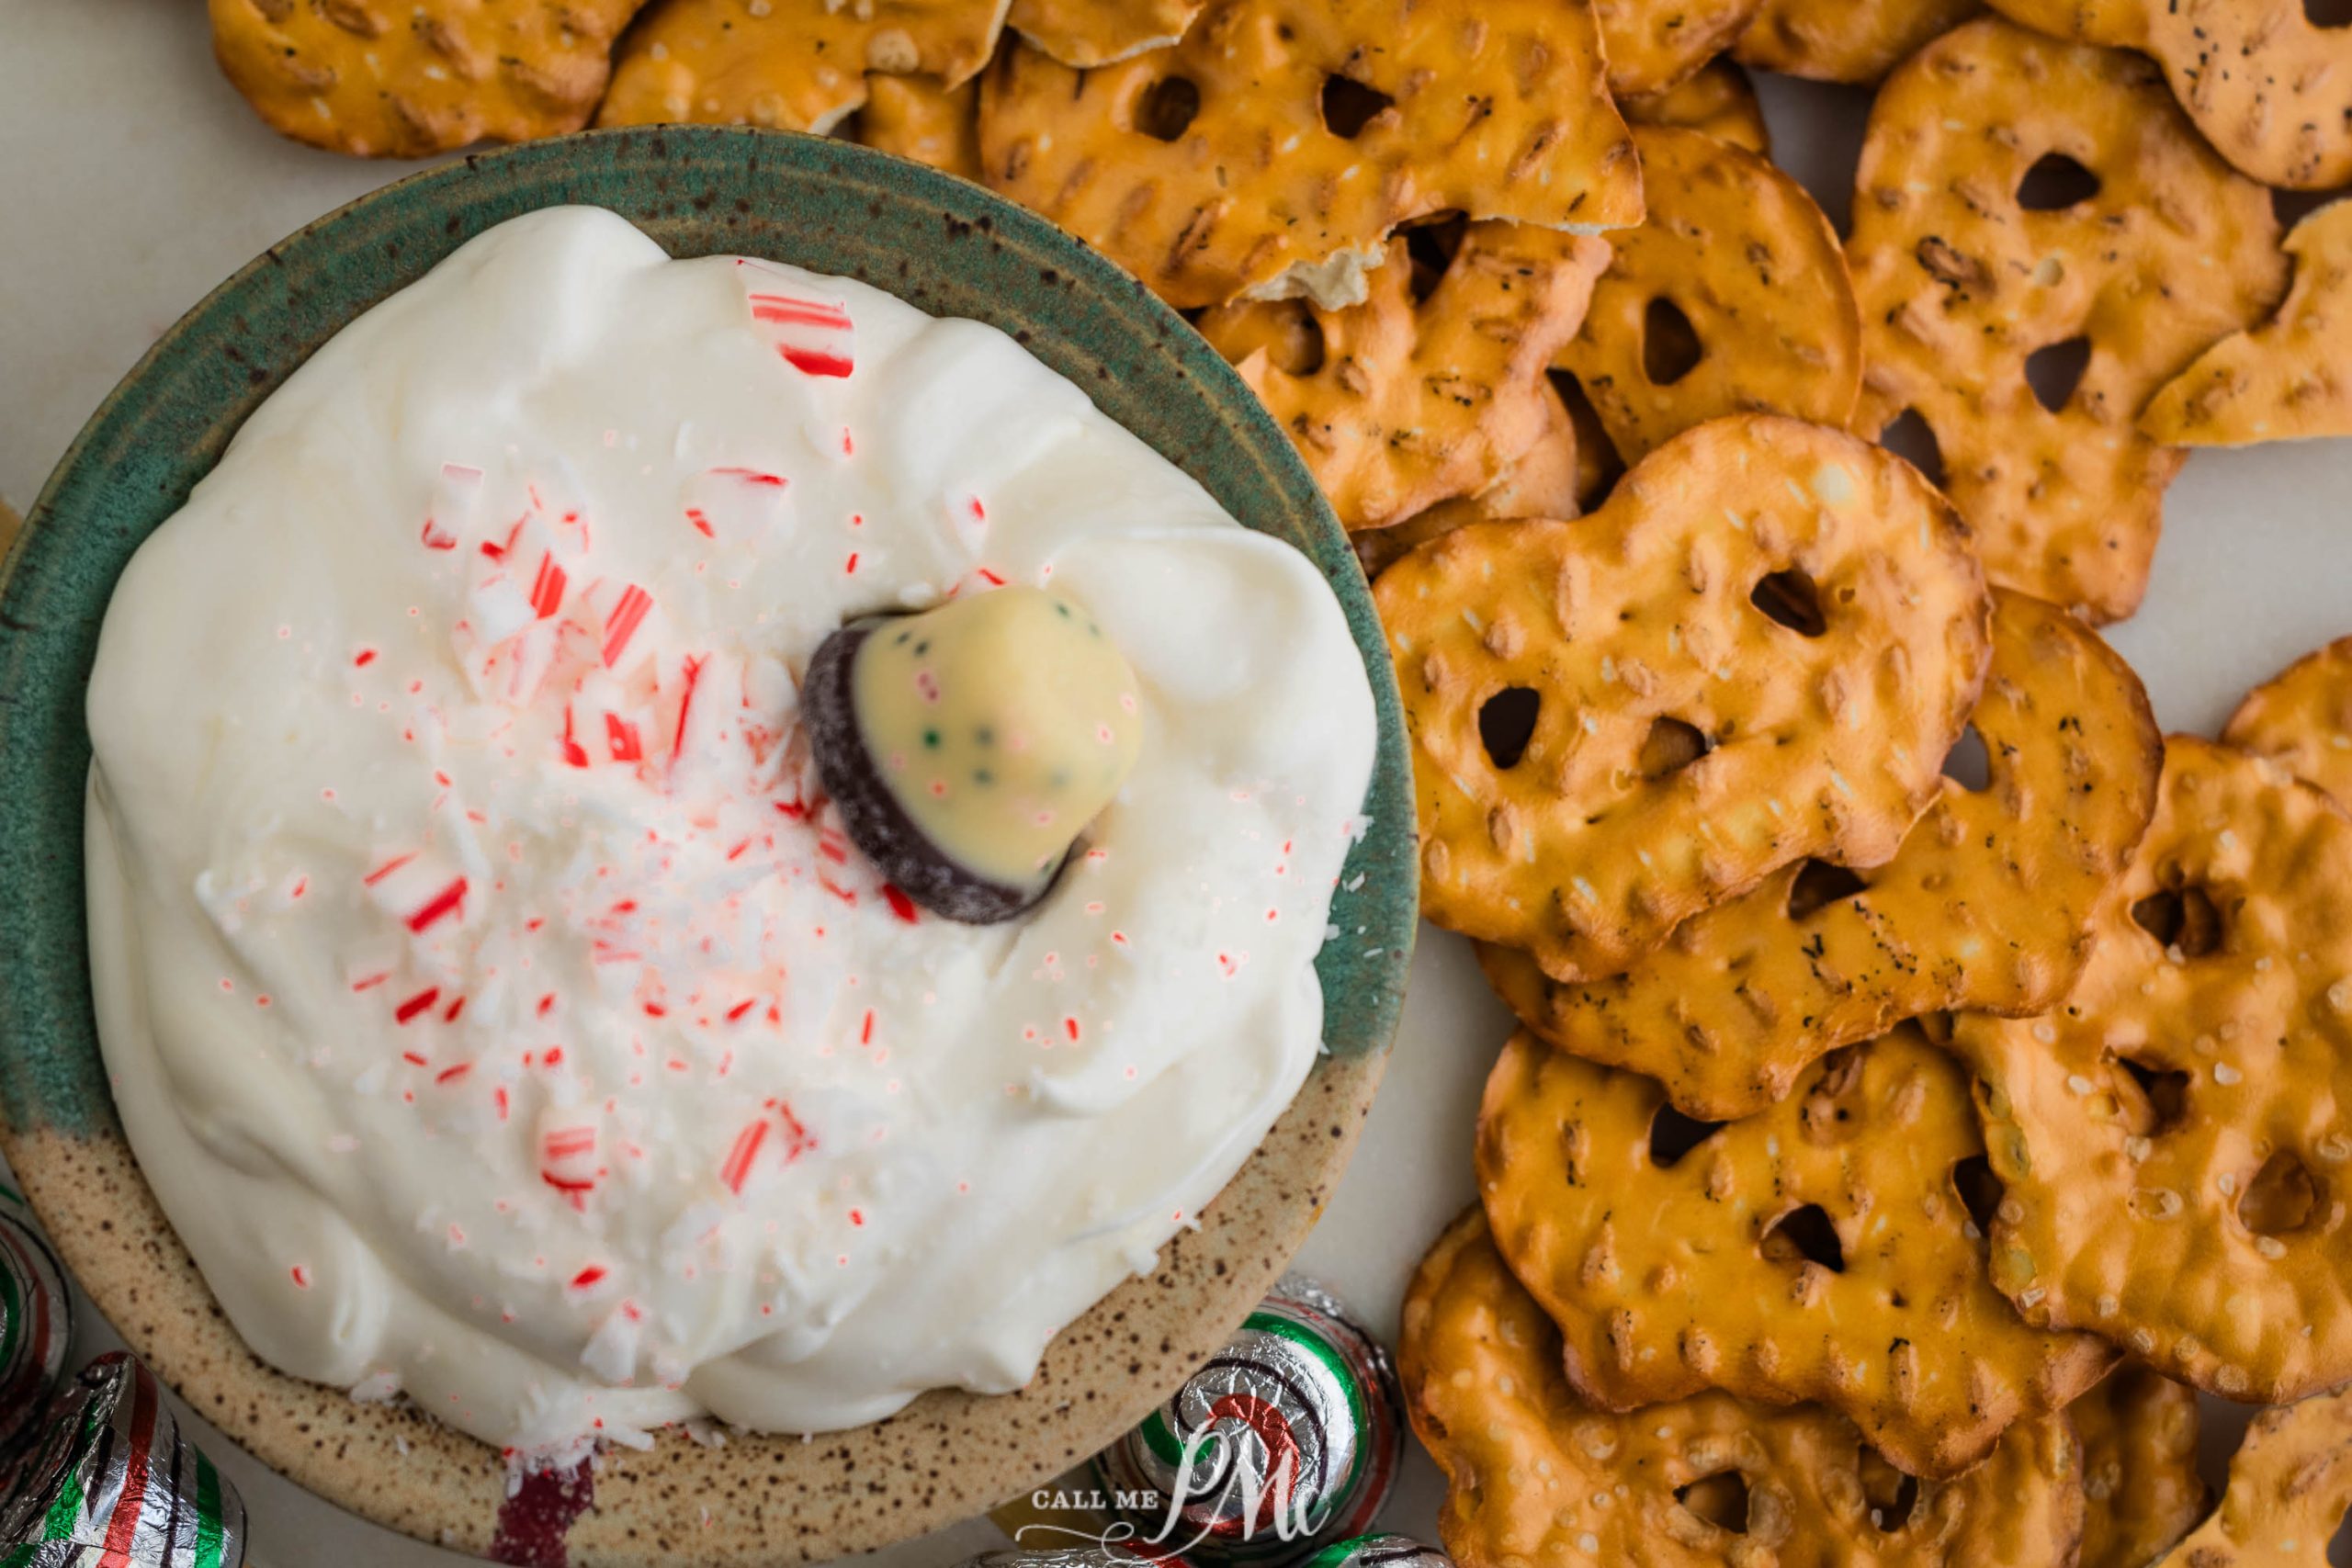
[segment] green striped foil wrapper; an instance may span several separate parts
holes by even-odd
[[[1364,1535],[1332,1542],[1301,1563],[1298,1568],[1453,1568],[1453,1561],[1443,1552],[1411,1537],[1393,1532]]]
[[[0,1457],[24,1438],[64,1370],[71,1335],[71,1304],[63,1269],[30,1224],[28,1213],[4,1185],[0,1185]]]
[[[1092,1461],[1093,1475],[1115,1518],[1131,1531],[1119,1545],[1156,1559],[1177,1554],[1196,1568],[1274,1568],[1300,1562],[1327,1544],[1369,1532],[1392,1486],[1403,1452],[1402,1397],[1389,1357],[1322,1285],[1294,1273],[1283,1277],[1227,1344],[1144,1422]],[[1169,1501],[1182,1495],[1183,1504],[1171,1520]]]
[[[245,1549],[245,1515],[235,1490],[200,1450],[184,1439],[154,1379],[138,1360],[120,1352],[97,1359],[52,1399],[33,1439],[0,1472],[0,1568],[242,1568]]]

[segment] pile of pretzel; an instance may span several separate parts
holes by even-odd
[[[1092,243],[1193,318],[1292,435],[1375,576],[1414,747],[1426,913],[1476,941],[1487,975],[1523,1023],[1487,1083],[1476,1150],[1482,1203],[1436,1244],[1408,1299],[1403,1359],[1416,1427],[1450,1475],[1446,1543],[1468,1568],[1590,1563],[2318,1564],[2351,1495],[2352,1281],[2352,642],[2311,656],[2249,696],[2218,743],[2158,733],[2137,676],[2093,630],[2138,606],[2183,448],[2352,432],[2352,203],[2320,209],[2282,237],[2272,193],[2352,182],[2352,34],[2315,27],[2293,0],[209,0],[223,66],[278,130],[347,152],[409,155],[597,124],[722,121],[841,133],[986,183]],[[1847,234],[1778,168],[1743,65],[1874,86]],[[2195,1472],[2196,1391],[2266,1405],[2215,1507]]]

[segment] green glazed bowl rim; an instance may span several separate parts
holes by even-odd
[[[859,277],[936,314],[969,316],[999,325],[1202,484],[1244,524],[1299,547],[1332,585],[1371,679],[1379,745],[1363,833],[1347,858],[1317,967],[1326,999],[1325,1050],[1291,1114],[1191,1235],[1171,1243],[1172,1270],[1199,1268],[1217,1287],[1164,1292],[1190,1303],[1173,1359],[1096,1401],[1088,1422],[1061,1423],[1053,1451],[1009,1452],[969,1488],[941,1484],[877,1529],[835,1522],[790,1545],[796,1558],[864,1550],[972,1512],[1111,1438],[1231,1329],[1295,1247],[1344,1166],[1397,1023],[1416,921],[1418,872],[1409,767],[1394,676],[1368,587],[1345,536],[1291,443],[1230,367],[1182,319],[1125,271],[1039,218],[966,181],[830,138],[730,128],[664,127],[596,131],[481,152],[394,181],[309,224],[234,274],[168,330],[90,417],[35,503],[0,579],[0,854],[12,893],[0,908],[0,1142],[95,1301],[164,1374],[216,1392],[220,1358],[176,1355],[168,1332],[134,1330],[136,1292],[163,1284],[80,1235],[96,1214],[68,1192],[64,1145],[98,1145],[128,1169],[91,1009],[83,880],[84,782],[90,755],[83,704],[107,596],[138,543],[178,508],[247,414],[334,331],[491,225],[536,208],[578,202],[619,210],[679,256],[740,251]],[[396,1527],[481,1551],[477,1522],[376,1500],[327,1467],[300,1463],[261,1422],[218,1417],[232,1436],[331,1498]],[[1263,1194],[1257,1168],[1317,1098],[1314,1120],[1344,1119],[1281,1158]],[[193,1270],[169,1236],[151,1266],[185,1292]],[[575,1562],[658,1562],[599,1544],[577,1540]],[[1219,1241],[1216,1211],[1277,1202]],[[1023,1399],[931,1394],[909,1413],[947,1399],[982,1407]],[[111,1199],[121,1209],[153,1212],[144,1189]],[[306,1389],[253,1364],[255,1379]]]

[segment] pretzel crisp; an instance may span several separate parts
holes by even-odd
[[[1648,218],[1641,227],[1612,235],[1613,258],[1594,292],[1581,328],[1555,361],[1579,381],[1616,450],[1630,465],[1694,424],[1736,412],[1771,412],[1842,428],[1853,412],[1862,370],[1860,318],[1837,233],[1803,186],[1763,157],[1695,130],[1637,126],[1633,133],[1649,192]]]
[[[2211,344],[2267,316],[2285,281],[2268,193],[2227,168],[2170,103],[2152,68],[2135,56],[2041,38],[1995,17],[1949,32],[1890,75],[1871,110],[1859,173],[1849,257],[1864,319],[1867,370],[1856,430],[1878,431],[1907,408],[1922,418],[1939,446],[1944,487],[1975,532],[1991,579],[2106,622],[2129,615],[2141,600],[2159,529],[2162,493],[2181,458],[2142,434],[2133,423],[2147,398]],[[2096,192],[2065,207],[2026,207],[2075,195],[2043,180],[2069,159],[2096,181]],[[2063,388],[2068,355],[2087,351],[2075,387]],[[2042,391],[2029,385],[2030,360],[2046,351]]]
[[[1740,36],[1760,0],[1590,0],[1604,46],[1610,87],[1620,98],[1666,91],[1693,74]]]
[[[1770,155],[1770,133],[1753,86],[1746,72],[1727,58],[1718,58],[1674,86],[1657,93],[1620,98],[1619,107],[1629,126],[1665,126],[1702,131],[1760,155]]]
[[[1780,868],[1811,856],[1866,866],[1885,862],[1939,789],[1939,766],[1975,704],[1988,652],[1988,600],[1964,530],[1912,468],[1846,434],[1786,419],[1755,414],[1702,425],[1662,447],[1621,480],[1605,506],[1580,521],[1488,524],[1455,530],[1389,567],[1374,589],[1399,675],[1415,756],[1424,913],[1451,930],[1529,951],[1555,979],[1596,978],[1623,971],[1698,910],[1744,893]]]
[[[1409,1421],[1450,1483],[1439,1523],[1446,1551],[1463,1568],[2059,1568],[2071,1563],[2084,1512],[2075,1443],[2063,1416],[2018,1423],[1979,1467],[1955,1481],[1906,1483],[1846,1420],[1816,1406],[1765,1407],[1713,1392],[1618,1416],[1587,1407],[1563,1378],[1559,1333],[1505,1266],[1475,1208],[1442,1235],[1419,1268],[1405,1301],[1399,1364]]]
[[[2149,1369],[2126,1363],[2068,1409],[2083,1450],[2083,1480],[2086,1506],[2079,1568],[2143,1568],[2181,1540],[2206,1514],[2209,1493],[2196,1468],[2199,1426],[2194,1392]]]
[[[2154,57],[2199,131],[2240,171],[2265,184],[2301,189],[2329,189],[2352,180],[2352,39],[2338,27],[2323,26],[2310,18],[2302,0],[1991,0],[1996,9],[2038,30],[2105,46],[2136,50]]]
[[[516,141],[575,131],[586,123],[606,85],[613,40],[645,0],[209,0],[215,55],[230,81],[272,129],[296,141],[348,155],[412,158],[452,151],[481,141]]]
[[[2091,911],[2127,863],[2153,812],[2163,743],[2139,679],[2119,655],[2061,610],[2006,591],[1996,593],[1991,668],[1973,721],[1989,759],[1989,783],[1979,792],[1949,779],[1892,861],[1860,876],[1814,862],[1782,870],[1748,894],[1686,919],[1664,946],[1623,976],[1574,986],[1551,982],[1523,953],[1483,947],[1479,958],[1497,991],[1539,1036],[1582,1057],[1657,1077],[1679,1111],[1708,1120],[1747,1115],[1784,1096],[1806,1065],[1834,1048],[1878,1035],[1902,1019],[1962,1007],[2018,1015],[2048,1008],[2064,997],[2089,956]]]
[[[1343,525],[1351,531],[1385,527],[1448,499],[1476,495],[1497,482],[1544,432],[1557,400],[1546,382],[1546,365],[1576,331],[1611,247],[1604,239],[1499,221],[1471,224],[1425,298],[1416,299],[1416,269],[1404,236],[1390,240],[1388,261],[1373,274],[1365,303],[1333,312],[1303,301],[1240,302],[1210,310],[1197,323],[1292,436]]]
[[[1733,46],[1737,60],[1751,66],[1816,80],[1845,83],[1875,83],[1911,54],[1947,31],[1983,13],[1984,0],[1767,0]]]
[[[2267,1410],[2256,1416],[2231,1464],[2226,1490],[2218,1510],[2152,1568],[2326,1568],[2329,1543],[2352,1502],[2352,1390],[2317,1396],[2289,1407]]]
[[[868,96],[856,119],[855,135],[860,143],[977,181],[980,174],[977,122],[978,85],[968,82],[956,88],[944,88],[934,80],[918,76],[875,75],[867,79]]]
[[[1003,21],[1005,0],[665,0],[625,39],[597,123],[604,126],[676,122],[742,124],[824,133],[866,101],[868,73],[926,74],[944,86],[954,87],[977,75],[991,55]]]
[[[2246,694],[2230,719],[2221,737],[2226,744],[2267,758],[2329,794],[2340,805],[2352,801],[2352,638],[2343,638],[2302,658]]]
[[[1789,1099],[1751,1117],[1713,1127],[1673,1116],[1654,1081],[1571,1058],[1521,1032],[1505,1050],[1486,1087],[1476,1144],[1480,1188],[1498,1248],[1564,1331],[1566,1377],[1583,1397],[1621,1411],[1713,1388],[1769,1404],[1815,1401],[1854,1421],[1894,1465],[1912,1474],[1948,1477],[1980,1461],[2011,1424],[2061,1409],[2107,1371],[2113,1353],[2093,1337],[2032,1328],[1992,1285],[1962,1168],[1983,1153],[1963,1071],[1909,1026],[1817,1063]]]
[[[1579,463],[1576,432],[1559,394],[1547,385],[1541,393],[1545,423],[1535,441],[1490,487],[1476,495],[1442,502],[1394,526],[1356,534],[1351,540],[1368,578],[1375,576],[1404,555],[1439,536],[1473,524],[1532,518],[1566,519],[1578,515]]]
[[[1055,60],[1074,68],[1086,69],[1110,64],[1180,41],[1208,0],[1013,0],[1007,22],[1029,43]]]
[[[1389,231],[1401,222],[1447,210],[1585,232],[1632,225],[1642,219],[1640,174],[1629,138],[1605,87],[1598,32],[1587,6],[1551,0],[1502,0],[1470,7],[1436,7],[1411,0],[1217,0],[1177,45],[1082,74],[1018,42],[1004,51],[983,88],[981,136],[989,183],[1107,253],[1179,309],[1303,295],[1331,310],[1361,302]]]
[[[2034,1324],[2093,1330],[2180,1380],[2231,1399],[2281,1403],[2352,1379],[2352,1252],[2346,1248],[2352,1100],[2352,820],[2324,795],[2262,759],[2180,735],[2168,739],[2156,814],[2132,862],[2096,914],[2094,956],[2062,1008],[2030,1020],[1958,1019],[1952,1043],[1973,1068],[1993,1172],[2007,1188],[1993,1231],[1993,1278]]]
[[[2352,203],[2340,202],[2305,216],[2287,235],[2283,247],[2293,259],[2293,282],[2273,320],[2213,345],[2159,392],[2140,421],[2143,431],[2157,441],[2189,446],[2239,446],[2266,441],[2352,434]]]

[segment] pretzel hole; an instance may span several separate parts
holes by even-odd
[[[1374,118],[1394,105],[1393,96],[1352,78],[1336,73],[1326,77],[1319,102],[1325,128],[1340,139],[1353,140]]]
[[[1792,567],[1763,576],[1750,593],[1751,604],[1772,621],[1806,637],[1815,639],[1826,634],[1826,625],[1816,585],[1807,573]]]
[[[2016,200],[2026,210],[2045,211],[2071,208],[2096,196],[2102,186],[2097,174],[2069,155],[2054,152],[2044,154],[2027,170],[2017,189]]]
[[[2025,367],[2026,380],[2036,400],[2048,412],[2058,412],[2071,400],[2087,367],[2092,347],[2087,338],[2079,336],[2043,346],[2029,355]]]
[[[1704,348],[1686,313],[1669,299],[1653,298],[1644,312],[1643,368],[1645,378],[1654,386],[1671,386],[1688,376],[1704,357]]]
[[[1864,1447],[1860,1453],[1860,1475],[1871,1524],[1883,1533],[1901,1529],[1909,1524],[1917,1504],[1919,1488],[1917,1479],[1898,1470],[1874,1449]]]
[[[1135,129],[1159,141],[1171,142],[1180,138],[1196,117],[1202,103],[1199,87],[1188,78],[1170,75],[1156,82],[1141,95],[1135,111]]]
[[[1805,1204],[1782,1216],[1766,1233],[1759,1247],[1765,1259],[1785,1264],[1813,1263],[1841,1274],[1844,1268],[1842,1245],[1827,1214],[1818,1204]]]
[[[1991,1168],[1988,1157],[1978,1154],[1955,1162],[1951,1172],[1951,1185],[1977,1235],[1988,1234],[2006,1190]]]
[[[1878,444],[1884,449],[1912,465],[1932,484],[1940,489],[1945,483],[1945,468],[1937,436],[1925,419],[1915,409],[1905,409],[1881,432]]]
[[[1404,235],[1410,266],[1409,293],[1416,305],[1426,301],[1434,292],[1450,269],[1466,234],[1467,216],[1455,212],[1407,230]]]
[[[2308,1168],[2290,1151],[2280,1150],[2271,1155],[2241,1195],[2237,1212],[2242,1222],[2256,1235],[2274,1236],[2293,1233],[2308,1224],[2318,1206],[2317,1186]]]
[[[1704,757],[1713,748],[1713,743],[1695,727],[1677,718],[1662,716],[1655,720],[1642,745],[1638,764],[1645,779],[1657,783]]]
[[[1826,907],[1863,893],[1868,884],[1849,868],[1809,859],[1803,865],[1792,884],[1785,911],[1791,920],[1804,920]]]
[[[1272,366],[1292,376],[1312,376],[1322,368],[1328,354],[1324,330],[1305,299],[1294,299],[1272,302],[1270,308],[1278,312],[1264,346]]]
[[[1981,734],[1973,725],[1967,726],[1945,758],[1941,769],[1941,775],[1971,793],[1982,793],[1989,787],[1991,780],[1989,750]]]
[[[2168,951],[2177,948],[2182,958],[2195,958],[2211,954],[2222,945],[2222,922],[2220,910],[2204,888],[2192,885],[2177,889],[2163,889],[2135,902],[2131,908],[2132,919]]]
[[[1707,1523],[1735,1533],[1747,1534],[1748,1515],[1748,1487],[1743,1473],[1736,1469],[1712,1474],[1674,1490],[1675,1500],[1694,1516]]]
[[[1684,1114],[1669,1104],[1660,1106],[1652,1121],[1649,1133],[1649,1154],[1653,1164],[1659,1168],[1670,1168],[1725,1123],[1703,1121]]]
[[[1589,511],[1598,504],[1628,468],[1578,380],[1569,372],[1555,368],[1548,371],[1548,379],[1566,408],[1577,444],[1579,505]]]
[[[1500,772],[1515,767],[1524,755],[1532,738],[1541,707],[1541,695],[1530,688],[1513,687],[1496,694],[1481,706],[1478,720],[1481,740],[1491,762]]]
[[[2186,1071],[2153,1066],[2127,1055],[2109,1053],[2108,1059],[2122,1068],[2135,1085],[2146,1110],[2132,1120],[2140,1135],[2155,1136],[2173,1131],[2186,1120],[2190,1075]]]
[[[2352,0],[2303,0],[2303,8],[2306,18],[2312,26],[2322,28],[2338,28],[2352,25]]]

